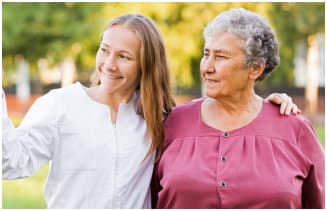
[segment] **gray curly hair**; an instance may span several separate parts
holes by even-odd
[[[257,67],[261,65],[265,65],[265,68],[263,72],[258,78],[257,80],[262,80],[266,77],[278,66],[279,62],[279,54],[278,43],[276,39],[275,35],[270,25],[267,20],[263,17],[259,15],[249,11],[242,8],[232,9],[221,13],[205,27],[203,34],[205,39],[212,37],[218,32],[230,32],[238,36],[245,41],[244,51],[246,55],[246,65],[249,67]]]

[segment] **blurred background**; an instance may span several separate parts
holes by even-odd
[[[114,17],[127,13],[141,13],[153,19],[159,27],[166,45],[171,68],[172,84],[173,93],[178,104],[201,96],[201,80],[199,70],[199,63],[202,55],[203,41],[202,31],[207,23],[222,11],[235,7],[243,7],[263,15],[269,20],[275,31],[280,44],[280,52],[281,62],[278,68],[266,79],[256,85],[256,92],[264,97],[273,92],[282,92],[287,93],[311,121],[323,146],[325,137],[325,3],[310,3],[306,2],[292,3],[285,2],[279,3],[249,3],[243,2],[217,3],[213,2],[189,3],[99,3],[53,2],[49,3],[43,2],[31,3],[7,2],[2,4],[2,86],[5,91],[9,115],[15,125],[19,124],[24,115],[35,99],[52,89],[62,87],[78,81],[88,86],[90,77],[95,67],[95,55],[99,45],[101,32],[108,22]],[[48,169],[48,163],[30,178],[11,181],[2,180],[2,208],[45,208],[42,190]]]

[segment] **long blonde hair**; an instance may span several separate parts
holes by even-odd
[[[136,108],[137,112],[145,119],[148,131],[152,141],[147,156],[156,150],[156,161],[160,158],[163,148],[164,133],[163,122],[165,118],[171,111],[175,104],[171,91],[170,86],[169,68],[167,60],[166,51],[158,28],[152,20],[140,14],[125,14],[114,19],[105,27],[104,31],[113,26],[118,25],[122,25],[133,31],[141,41],[140,56],[140,68],[141,72],[140,83],[137,91],[140,93],[140,100],[137,101]],[[100,85],[100,79],[96,72],[91,79],[91,85]]]

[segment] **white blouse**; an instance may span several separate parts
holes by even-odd
[[[46,162],[50,160],[50,169],[44,190],[44,195],[48,208],[151,208],[151,201],[150,182],[153,169],[155,153],[144,159],[150,146],[150,139],[147,135],[145,120],[136,113],[134,106],[135,94],[128,104],[120,104],[115,126],[111,123],[110,108],[91,99],[86,93],[82,85],[78,82],[70,86],[53,90],[38,99],[32,106],[18,128],[14,128],[7,115],[5,98],[2,99],[3,148],[2,146],[3,160],[2,166],[3,174],[3,179],[14,179],[30,176]]]

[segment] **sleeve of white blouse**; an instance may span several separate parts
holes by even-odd
[[[19,127],[15,128],[9,118],[8,119],[7,108],[4,93],[2,95],[2,173],[3,179],[13,179],[26,177],[30,176],[42,166],[46,162],[52,159],[53,147],[54,143],[58,138],[58,132],[56,124],[58,117],[58,113],[59,103],[52,91],[36,100],[27,113]]]
[[[302,191],[302,200],[303,208],[325,208],[325,183],[324,152],[322,146],[319,141],[312,127],[310,122],[305,118],[302,125],[302,127],[299,132],[299,141],[298,139],[299,146],[304,154],[307,158],[311,164],[308,176],[305,180],[303,184]]]

